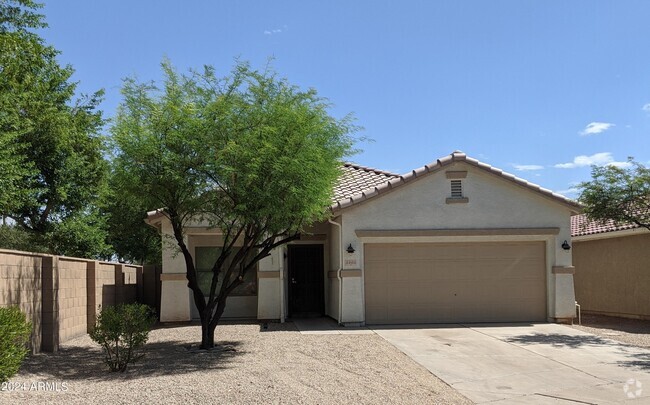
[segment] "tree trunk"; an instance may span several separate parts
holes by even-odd
[[[216,328],[221,317],[225,309],[226,303],[226,298],[218,300],[216,312],[215,310],[213,314],[201,314],[202,339],[200,348],[205,350],[211,349],[215,347],[214,340],[214,336]],[[206,313],[208,310],[206,307]]]
[[[200,348],[206,350],[214,348],[214,334],[215,328],[211,327],[209,319],[204,319],[207,318],[202,315],[201,318],[202,333],[201,344]]]

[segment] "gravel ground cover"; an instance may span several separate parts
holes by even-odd
[[[87,335],[67,342],[57,354],[41,354],[28,358],[20,371],[0,393],[0,403],[131,404],[167,403],[176,404],[206,403],[325,404],[358,403],[461,404],[472,403],[375,334],[361,335],[301,335],[291,323],[281,324],[271,323],[266,331],[258,323],[220,325],[215,333],[221,349],[208,352],[192,350],[200,336],[200,325],[157,328],[151,332],[146,357],[124,373],[109,373],[103,363],[100,349]]]
[[[632,345],[643,347],[650,347],[650,321],[646,320],[642,320],[612,317],[599,315],[582,315],[582,325],[572,325],[574,328],[606,338]]]

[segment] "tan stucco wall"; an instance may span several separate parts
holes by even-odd
[[[650,232],[638,235],[590,240],[573,240],[573,258],[576,270],[575,277],[576,299],[581,306],[582,310],[606,314],[645,318],[650,319]]]
[[[287,314],[287,269],[286,246],[281,246],[271,252],[270,256],[259,262],[258,273],[265,273],[258,276],[258,290],[256,296],[232,296],[227,299],[226,309],[223,318],[283,319]],[[163,235],[163,257],[161,291],[161,312],[160,317],[161,322],[178,321],[186,321],[197,318],[198,314],[192,300],[191,291],[187,286],[185,263],[173,238],[171,224],[164,217],[161,221],[161,231]],[[333,265],[330,260],[331,246],[329,239],[330,226],[327,222],[316,224],[308,228],[301,239],[290,243],[299,244],[324,244],[324,262],[323,275],[326,313],[328,308],[331,288],[326,271]],[[206,227],[208,223],[194,222],[186,230],[185,242],[193,256],[196,246],[221,246],[222,240],[219,230]]]
[[[561,245],[564,240],[570,240],[570,210],[566,207],[503,179],[490,175],[479,169],[463,163],[457,163],[441,171],[414,181],[388,194],[343,211],[343,245],[352,244],[356,252],[345,260],[344,269],[363,268],[363,243],[421,242],[546,241],[547,291],[548,318],[571,318],[575,312],[573,289],[573,278],[571,274],[552,274],[552,266],[571,266],[571,252],[562,250]],[[547,235],[447,236],[366,238],[357,236],[356,230],[459,229],[484,229],[488,228],[559,228],[557,235]],[[344,280],[343,322],[364,322],[363,277]],[[465,170],[469,173],[463,181],[463,195],[469,199],[467,203],[447,204],[446,200],[450,195],[450,186],[445,171]]]
[[[169,280],[162,279],[161,284],[161,307],[160,322],[181,321],[190,321],[190,291],[187,287],[187,281],[181,277],[179,279]],[[161,277],[168,274],[180,274],[181,276],[185,274],[185,267],[184,260],[177,247],[173,235],[171,225],[168,220],[164,219],[161,226],[162,240],[162,272]]]
[[[161,322],[182,321],[187,321],[198,318],[198,313],[194,304],[191,291],[187,286],[185,261],[177,246],[169,221],[165,217],[162,221],[161,226],[163,249],[163,254],[161,290],[161,309],[160,318]],[[213,228],[206,228],[207,224],[198,222],[192,224],[193,226],[186,231],[185,241],[193,258],[197,246],[221,246],[222,238],[219,231]],[[258,302],[258,296],[232,296],[227,299],[226,307],[223,318],[252,318],[257,316]],[[174,279],[166,278],[170,275],[175,275]],[[258,282],[258,294],[261,287]]]

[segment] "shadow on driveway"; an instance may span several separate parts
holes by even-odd
[[[633,368],[644,371],[650,371],[650,354],[637,354],[635,355],[630,355],[631,359],[632,360],[619,362],[617,364],[624,367]]]
[[[550,334],[536,333],[534,334],[524,335],[512,337],[505,339],[506,342],[523,345],[546,344],[559,348],[564,347],[575,349],[583,347],[607,347],[612,348],[631,360],[617,361],[616,364],[623,367],[632,368],[643,371],[650,371],[650,353],[631,345],[617,342],[594,335],[572,335],[552,333]]]
[[[557,334],[556,333],[550,334],[537,333],[533,334],[517,336],[505,339],[510,343],[530,345],[531,344],[549,344],[556,347],[565,346],[571,348],[577,348],[585,346],[591,346],[612,345],[612,341],[593,335],[579,335]]]

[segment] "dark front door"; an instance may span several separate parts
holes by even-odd
[[[289,316],[296,317],[324,316],[324,292],[323,283],[324,271],[323,244],[315,244],[313,245],[288,245],[289,295]]]

